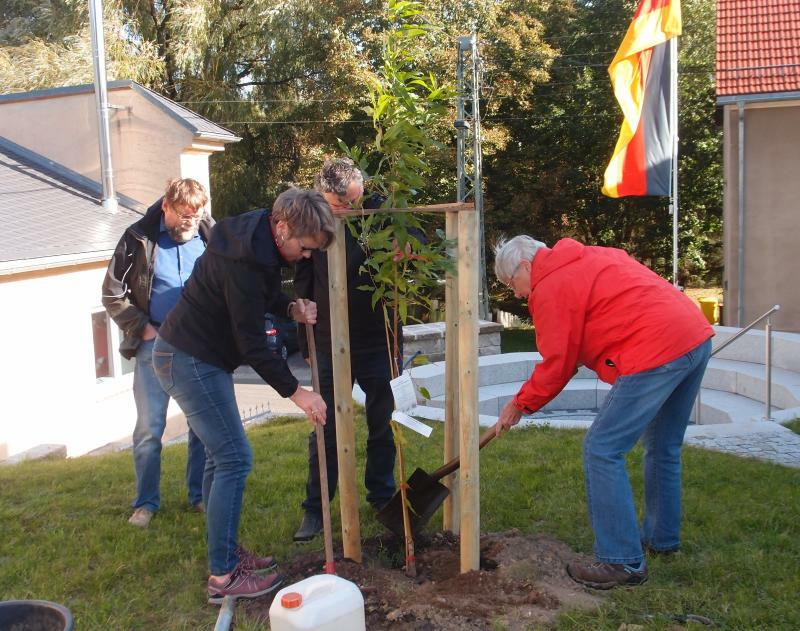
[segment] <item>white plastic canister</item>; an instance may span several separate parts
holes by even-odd
[[[335,575],[316,575],[281,589],[275,597],[269,611],[271,631],[366,631],[363,595],[355,584]]]

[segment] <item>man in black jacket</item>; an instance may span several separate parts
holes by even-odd
[[[127,359],[136,358],[133,388],[137,411],[137,420],[133,435],[133,452],[136,480],[136,496],[132,504],[134,511],[128,523],[145,528],[160,505],[160,457],[169,397],[162,389],[153,371],[152,349],[158,328],[178,299],[198,257],[203,253],[213,222],[205,209],[209,197],[202,184],[192,179],[175,179],[169,182],[164,196],[153,204],[142,218],[126,229],[109,264],[102,288],[102,303],[124,334],[119,351]],[[202,511],[202,485],[206,450],[191,428],[188,433],[188,454],[186,476],[189,503],[198,511]]]
[[[390,384],[391,374],[385,318],[379,304],[373,310],[370,293],[357,287],[372,284],[368,274],[359,271],[367,255],[350,232],[345,230],[351,363],[351,373],[366,395],[365,407],[368,431],[365,480],[368,501],[377,511],[395,494],[394,466],[396,452],[390,424],[394,403]],[[327,405],[327,416],[324,429],[329,495],[333,498],[338,480],[338,469],[331,347],[330,304],[328,289],[328,264],[326,252],[314,252],[311,258],[297,263],[294,283],[297,297],[315,300],[319,306],[315,334],[321,393]],[[363,174],[352,161],[346,158],[327,161],[315,178],[315,189],[325,197],[333,212],[347,210],[363,196]],[[308,474],[305,499],[302,503],[304,518],[293,539],[297,543],[311,541],[322,529],[320,483],[316,436],[319,426],[310,434],[308,444]],[[302,331],[299,337],[304,356],[309,355]]]

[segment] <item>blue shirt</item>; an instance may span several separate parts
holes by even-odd
[[[165,319],[167,314],[175,305],[180,297],[184,286],[192,272],[196,261],[204,251],[205,246],[199,234],[186,243],[176,243],[169,235],[162,216],[160,224],[160,231],[157,243],[153,283],[151,291],[149,310],[151,322],[159,326]]]

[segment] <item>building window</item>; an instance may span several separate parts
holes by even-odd
[[[133,372],[135,364],[134,360],[129,360],[118,354],[116,349],[120,346],[121,337],[120,330],[110,318],[104,309],[98,309],[91,314],[95,368],[95,376],[98,381],[113,377],[120,377]]]
[[[109,327],[109,321],[107,313],[105,311],[92,313],[92,325],[95,367],[95,374],[97,379],[112,376],[111,355]]]

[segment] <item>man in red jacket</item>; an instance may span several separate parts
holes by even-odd
[[[535,328],[538,348],[543,360],[513,399],[502,409],[496,426],[498,435],[545,405],[563,389],[581,364],[593,369],[602,380],[613,385],[584,440],[584,471],[589,514],[595,537],[595,563],[570,563],[566,570],[575,581],[600,589],[643,583],[648,578],[643,547],[657,553],[670,553],[680,548],[681,448],[686,427],[710,354],[713,331],[698,309],[685,295],[620,249],[585,246],[571,239],[561,239],[552,249],[528,236],[522,235],[496,245],[496,277],[513,289],[517,297],[526,298]],[[640,531],[624,457],[641,438],[644,448],[645,510]]]

